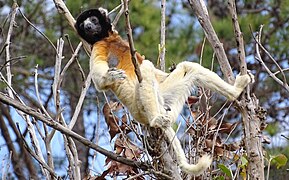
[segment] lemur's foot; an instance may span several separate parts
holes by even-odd
[[[109,68],[108,71],[108,78],[110,81],[123,80],[127,77],[124,70],[119,69],[115,68]]]
[[[232,100],[233,101],[237,99],[240,95],[244,89],[249,83],[253,83],[254,81],[254,75],[252,74],[248,71],[248,73],[244,75],[237,75],[234,86],[235,90],[235,92],[229,96],[229,100]]]
[[[172,122],[172,117],[169,115],[163,115],[161,114],[157,116],[151,121],[150,125],[153,127],[158,127],[164,129],[165,129],[171,126]]]
[[[236,80],[234,86],[242,91],[249,83],[254,83],[254,75],[248,71],[248,73],[244,75],[237,75]]]

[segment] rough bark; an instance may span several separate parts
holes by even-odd
[[[258,180],[262,180],[265,178],[264,175],[264,164],[263,151],[261,139],[261,132],[260,128],[262,124],[265,120],[265,116],[266,112],[264,109],[259,106],[259,102],[257,98],[255,96],[245,99],[243,98],[238,105],[238,109],[239,109],[242,115],[242,119],[244,131],[244,139],[247,155],[248,160],[247,175],[248,179]]]

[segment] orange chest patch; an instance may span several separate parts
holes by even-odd
[[[123,41],[118,35],[112,35],[94,44],[93,49],[93,53],[97,53],[93,55],[97,55],[94,57],[102,57],[98,60],[107,61],[109,68],[116,67],[116,68],[124,70],[129,79],[135,79],[136,77],[133,63],[131,58],[130,49],[127,42]],[[137,59],[139,63],[142,63],[143,59],[140,55],[140,54],[137,53]]]

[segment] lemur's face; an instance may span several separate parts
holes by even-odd
[[[112,26],[110,22],[110,20],[107,15],[107,11],[101,8],[97,9],[93,9],[87,10],[83,12],[79,15],[75,24],[75,27],[79,35],[86,41],[90,44],[92,45],[96,42],[101,40],[109,36],[109,33],[112,32]]]
[[[92,17],[88,17],[84,22],[80,24],[81,30],[82,28],[86,35],[92,36],[100,34],[102,30],[102,28],[99,22],[99,19],[95,16],[90,16]]]

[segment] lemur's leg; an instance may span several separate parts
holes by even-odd
[[[194,86],[201,86],[203,87],[219,93],[226,97],[230,100],[235,100],[251,80],[250,75],[237,76],[236,81],[234,85],[230,85],[220,78],[217,74],[202,66],[196,63],[190,62],[183,62],[178,64],[176,68],[165,80],[165,81],[160,84],[160,91],[164,99],[165,105],[168,105],[172,111],[167,111],[175,120],[178,116],[182,109],[185,102],[191,91]]]
[[[143,113],[148,119],[151,127],[158,127],[165,128],[171,125],[171,118],[167,115],[166,114],[166,110],[164,106],[163,98],[160,94],[159,89],[159,84],[154,73],[153,73],[155,68],[151,62],[147,61],[143,61],[143,62],[140,67],[141,72],[142,76],[142,81],[137,88],[137,96],[139,100],[140,101],[138,105],[141,110]]]

